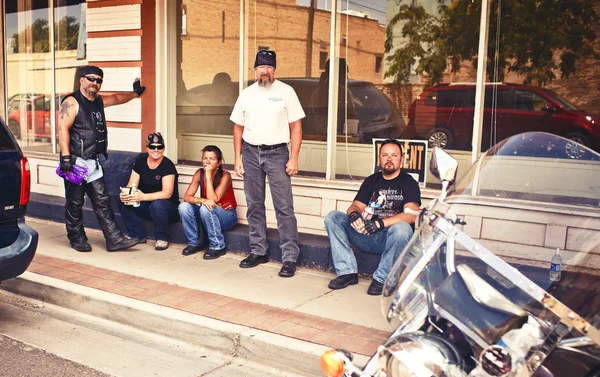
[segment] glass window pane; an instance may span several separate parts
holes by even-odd
[[[566,137],[584,145],[599,148],[600,129],[598,125],[599,101],[600,93],[597,81],[599,75],[594,52],[598,50],[600,7],[581,0],[542,3],[529,0],[525,1],[504,3],[500,6],[496,0],[490,3],[490,23],[487,80],[491,82],[503,82],[502,86],[487,84],[515,94],[504,97],[499,89],[497,98],[486,100],[482,149],[522,132],[540,131]]]
[[[229,118],[238,93],[239,77],[239,41],[240,5],[238,1],[222,1],[207,7],[205,1],[185,0],[181,2],[181,27],[185,26],[185,33],[179,33],[180,62],[178,66],[177,115],[178,159],[180,163],[199,164],[201,160],[201,151],[204,146],[210,144],[217,145],[222,149],[226,164],[233,164],[233,144],[232,139],[233,125]]]
[[[87,32],[85,28],[86,11],[87,9],[85,0],[59,0],[55,6],[54,13],[56,27],[54,36],[55,56],[55,71],[54,98],[53,98],[55,109],[54,119],[55,125],[55,135],[58,151],[58,122],[57,118],[60,108],[60,103],[64,96],[79,88],[79,77],[77,77],[78,67],[87,65],[86,46],[86,42]],[[47,101],[48,107],[51,100],[49,97]],[[49,113],[51,111],[50,107],[47,108]]]
[[[6,52],[7,122],[10,129],[18,140],[21,146],[43,151],[51,152],[49,112],[45,110],[45,102],[52,92],[52,82],[53,78],[49,26],[51,15],[50,3],[37,1],[20,1],[12,0],[6,2],[6,25],[7,45]]]

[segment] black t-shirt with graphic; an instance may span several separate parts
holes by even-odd
[[[395,178],[390,180],[386,180],[381,172],[376,173],[366,178],[354,199],[367,205],[366,212],[372,211],[371,215],[375,215],[381,218],[391,217],[403,212],[405,204],[413,202],[420,206],[421,202],[420,189],[417,181],[404,171],[403,171]],[[368,213],[363,212],[363,217],[368,216]]]
[[[148,154],[146,153],[141,153],[136,159],[133,166],[133,170],[140,175],[140,179],[138,189],[145,193],[152,193],[162,191],[162,177],[170,175],[175,175],[174,189],[171,197],[169,200],[179,205],[178,184],[178,174],[175,166],[171,160],[166,157],[165,156],[156,169],[150,169],[147,162]]]

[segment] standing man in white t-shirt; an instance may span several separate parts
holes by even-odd
[[[293,277],[296,270],[296,262],[299,255],[297,221],[294,213],[291,176],[298,173],[298,159],[302,138],[302,129],[301,120],[305,115],[295,92],[290,86],[275,79],[276,55],[273,50],[259,50],[254,63],[256,82],[244,90],[238,98],[230,118],[234,123],[234,149],[235,155],[234,168],[236,173],[244,178],[244,189],[248,207],[247,214],[251,254],[239,264],[241,268],[250,268],[269,261],[267,253],[268,249],[265,204],[266,178],[268,178],[279,231],[283,265],[279,273],[281,277]]]

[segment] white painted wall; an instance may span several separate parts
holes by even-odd
[[[125,36],[122,37],[87,38],[87,57],[88,61],[137,61],[141,60],[141,36]]]
[[[94,32],[120,30],[124,30],[141,29],[141,4],[134,4],[132,5],[125,5],[96,8],[87,8],[86,19],[87,32]]]

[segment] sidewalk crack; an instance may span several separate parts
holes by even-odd
[[[232,356],[231,356],[230,360],[207,371],[199,375],[198,377],[203,377],[208,376],[214,372],[221,369],[226,367],[232,364],[237,357],[238,359],[239,353],[240,343],[241,337],[241,333],[238,333],[233,340],[233,347],[234,347]]]
[[[291,310],[295,310],[304,305],[308,303],[330,294],[331,292],[332,294],[332,290],[327,290],[329,291],[325,292],[322,294],[315,297],[310,298],[303,302],[302,302],[295,306],[290,309]]]

